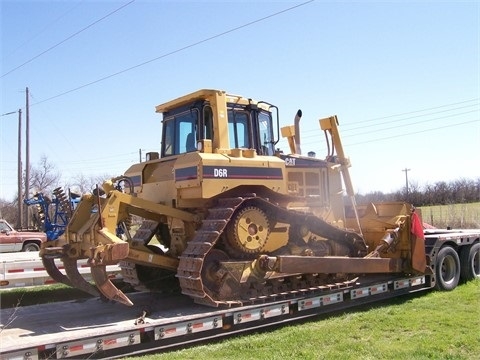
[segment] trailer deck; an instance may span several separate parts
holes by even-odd
[[[182,295],[162,294],[143,292],[130,294],[135,306],[127,307],[120,304],[111,303],[107,304],[98,299],[63,302],[0,310],[2,332],[0,332],[1,352],[2,359],[10,359],[111,358],[160,350],[183,344],[205,340],[294,321],[393,297],[431,288],[425,276],[390,278],[379,276],[365,280],[359,280],[347,288],[342,287],[327,289],[320,294],[292,300],[287,299],[254,305],[230,308],[213,308],[194,303],[192,299]]]

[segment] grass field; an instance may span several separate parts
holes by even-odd
[[[480,202],[476,202],[478,203],[440,205],[420,207],[422,213],[423,221],[432,225],[438,228],[445,228],[449,226],[452,228],[480,228]]]
[[[249,335],[238,336],[208,344],[166,353],[148,355],[129,359],[155,360],[168,359],[230,359],[234,360],[253,359],[343,359],[408,359],[480,359],[480,281],[473,281],[462,285],[450,292],[432,291],[426,294],[410,295],[360,309],[355,309],[328,317]]]

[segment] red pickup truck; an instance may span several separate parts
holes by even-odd
[[[0,219],[0,252],[11,252],[22,251],[27,252],[34,251],[39,251],[42,243],[47,241],[46,234],[42,232],[22,231],[16,231],[6,220]]]

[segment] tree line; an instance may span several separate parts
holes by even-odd
[[[409,184],[408,189],[405,187],[395,192],[385,194],[381,192],[373,192],[366,194],[357,194],[357,203],[362,204],[366,204],[371,202],[404,201],[412,204],[417,207],[436,205],[443,205],[480,202],[480,178],[474,179],[466,179],[462,178],[457,180],[449,182],[441,181],[432,184],[428,184],[421,186],[415,183]]]

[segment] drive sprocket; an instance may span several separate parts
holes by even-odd
[[[270,233],[270,223],[267,215],[261,208],[254,206],[247,206],[240,209],[233,215],[232,220],[227,226],[226,237],[228,246],[227,248],[230,252],[234,252],[236,253],[231,255],[253,255],[261,253],[265,247]]]

